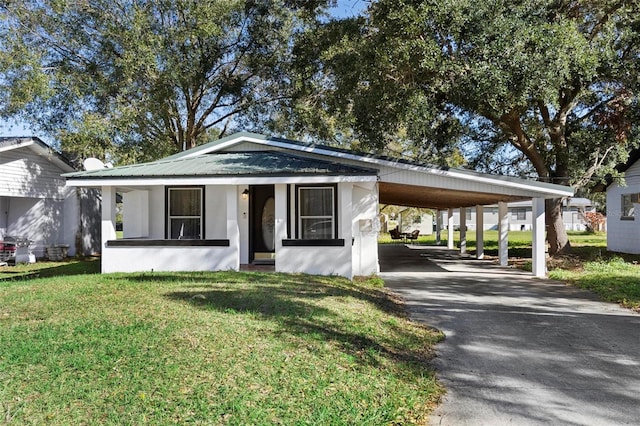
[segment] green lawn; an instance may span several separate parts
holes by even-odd
[[[341,278],[267,273],[159,273],[95,275],[99,261],[76,261],[68,263],[41,263],[0,270],[0,420],[10,424],[354,424],[423,424],[429,411],[441,393],[429,364],[433,345],[443,337],[440,333],[407,321],[400,304],[380,288],[380,280],[375,278],[352,282]]]
[[[591,290],[605,300],[617,303],[640,312],[640,266],[637,262],[628,262],[620,257],[614,257],[608,260],[601,260],[585,262],[580,268],[565,269],[559,268],[552,270],[549,274],[551,278],[568,282],[585,289]]]

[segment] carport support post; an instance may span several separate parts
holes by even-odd
[[[534,198],[532,201],[532,225],[533,229],[532,244],[532,272],[537,277],[546,277],[545,237],[545,200],[542,198]]]
[[[447,245],[448,249],[453,249],[454,247],[454,239],[453,234],[454,228],[453,213],[453,209],[449,207],[448,211],[447,224],[448,238]]]
[[[467,247],[466,230],[466,214],[467,208],[461,207],[459,212],[460,218],[460,253],[465,255]]]
[[[436,212],[436,245],[440,245],[441,243],[441,239],[442,219],[442,211],[438,210]]]
[[[476,205],[476,259],[484,259],[484,223],[483,219],[484,213],[484,207],[480,205]]]
[[[508,208],[507,203],[503,202],[498,202],[498,214],[499,236],[499,258],[501,266],[508,266],[508,235],[509,227],[508,212]]]

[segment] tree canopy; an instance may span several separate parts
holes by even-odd
[[[348,116],[355,133],[370,146],[381,147],[393,140],[400,130],[414,146],[427,147],[471,144],[463,151],[474,165],[493,171],[530,173],[542,181],[587,188],[599,177],[611,171],[638,142],[638,97],[640,62],[640,3],[630,0],[526,0],[515,2],[500,0],[475,1],[469,0],[379,0],[371,4],[362,16],[321,26],[314,33],[307,33],[300,49],[316,61],[308,61],[302,69],[311,83],[301,83],[296,107],[303,112],[311,102],[324,105],[327,111]],[[557,253],[569,248],[561,217],[561,200],[548,200],[547,205],[547,229],[551,253]]]
[[[215,0],[86,0],[76,1],[54,0],[8,0],[0,5],[0,114],[4,117],[18,117],[33,124],[36,128],[61,141],[63,149],[72,151],[81,156],[112,156],[120,162],[157,158],[165,154],[191,147],[222,134],[243,116],[247,116],[274,102],[286,93],[288,64],[290,60],[292,35],[329,2],[325,1]]]

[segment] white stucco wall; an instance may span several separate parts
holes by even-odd
[[[283,247],[279,249],[276,255],[276,271],[288,273],[302,273],[324,275],[337,275],[352,278],[351,257],[351,241],[345,241],[345,247],[318,247],[314,246],[296,247]]]
[[[205,234],[207,239],[226,239],[227,237],[226,221],[227,209],[227,190],[231,187],[226,185],[224,186],[205,186],[205,213],[206,217],[205,222]]]
[[[240,264],[249,264],[249,207],[248,196],[246,200],[242,198],[242,193],[245,189],[249,190],[247,185],[241,185],[237,187],[238,211],[238,224],[240,236]]]
[[[201,271],[236,270],[234,266],[237,261],[236,251],[230,247],[110,247],[103,249],[102,262],[102,273],[121,272],[164,271]]]
[[[145,190],[137,190],[133,191],[122,193],[122,210],[123,232],[124,238],[145,238],[149,236],[149,191]]]
[[[280,240],[276,245],[276,270],[280,272],[337,275],[351,278],[355,275],[369,275],[379,272],[377,246],[377,230],[376,223],[378,200],[377,185],[373,182],[356,184],[346,182],[338,184],[336,194],[338,206],[338,239],[344,239],[344,246],[282,246],[282,240],[286,239],[287,199],[287,185],[277,185],[276,208],[280,217],[276,218],[281,233]],[[229,239],[230,247],[205,246],[201,247],[174,247],[158,246],[108,247],[103,249],[103,272],[113,272],[188,270],[219,270],[238,269],[239,264],[248,263],[249,243],[248,202],[242,198],[242,192],[247,186],[209,185],[205,187],[205,239]],[[123,194],[123,221],[125,238],[146,238],[152,240],[165,240],[165,187],[148,187],[143,190],[133,190]],[[292,230],[295,234],[295,209],[292,202],[290,215]],[[291,200],[295,199],[295,185],[289,186]],[[148,224],[148,231],[145,236],[145,220]]]
[[[615,183],[610,185],[607,189],[607,249],[611,251],[636,254],[640,254],[640,204],[636,204],[634,210],[635,215],[633,220],[626,219],[622,221],[622,203],[621,198],[623,194],[640,193],[640,161],[636,161],[625,173],[625,180],[626,186],[621,186]]]
[[[377,233],[373,230],[361,229],[362,220],[376,220],[378,193],[375,183],[356,185],[349,183],[339,183],[338,188],[338,238],[344,240],[344,246],[285,246],[277,245],[276,262],[276,270],[280,272],[317,274],[322,275],[336,275],[352,278],[356,275],[369,275],[379,272],[377,245]],[[281,211],[286,212],[286,207]]]
[[[353,228],[352,232],[354,240],[352,248],[352,265],[353,275],[359,275],[364,276],[379,273],[378,248],[378,225],[377,221],[378,207],[378,193],[376,184],[371,183],[364,185],[355,185],[353,189],[353,215],[352,220]]]

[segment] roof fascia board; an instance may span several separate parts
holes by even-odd
[[[354,182],[377,182],[377,176],[337,176],[315,176],[249,177],[196,177],[166,178],[167,177],[133,179],[129,178],[118,179],[116,178],[109,179],[97,178],[92,179],[72,178],[67,178],[66,186],[83,187],[122,186],[167,186],[190,185],[255,185],[278,184],[304,184]]]
[[[63,157],[47,145],[43,143],[34,143],[30,145],[30,148],[42,156],[47,156],[49,160],[55,162],[59,167],[68,172],[74,172],[77,170],[69,164]]]
[[[76,171],[61,155],[37,137],[25,137],[23,138],[16,138],[20,140],[12,145],[0,148],[0,152],[8,151],[16,149],[28,147],[38,155],[47,156],[49,160],[57,164],[62,169],[68,172],[72,172]]]
[[[35,142],[33,139],[29,138],[29,139],[22,140],[15,144],[3,147],[0,147],[0,152],[8,151],[24,147],[27,147],[35,144]]]

